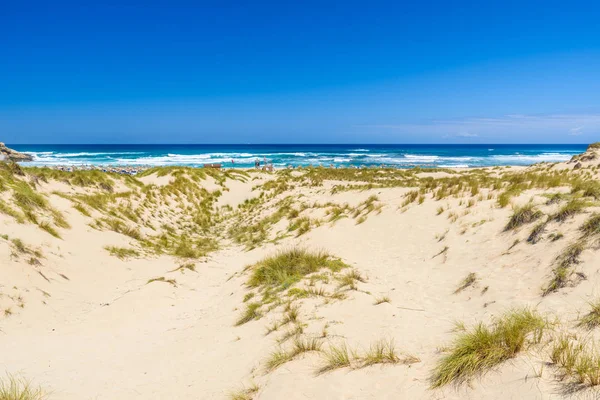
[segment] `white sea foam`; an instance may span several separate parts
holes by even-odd
[[[532,155],[523,155],[518,153],[513,155],[493,155],[488,158],[495,160],[500,161],[506,164],[515,163],[523,164],[534,163],[544,161],[551,162],[555,162],[568,161],[572,156],[571,154],[557,153],[544,153]]]
[[[412,162],[434,162],[439,159],[439,156],[431,155],[419,155],[405,154],[404,157]]]
[[[469,168],[469,165],[467,164],[442,164],[438,166],[441,168]]]

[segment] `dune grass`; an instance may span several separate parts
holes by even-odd
[[[155,282],[162,282],[171,284],[173,286],[177,286],[177,283],[175,279],[168,279],[164,277],[159,277],[155,278],[152,278],[147,281],[147,285],[148,284]]]
[[[596,386],[600,384],[600,355],[596,347],[587,341],[577,342],[572,336],[562,335],[553,342],[550,352],[550,358],[553,364],[558,368],[561,373],[562,377],[570,380],[580,388],[587,386]]]
[[[390,300],[389,296],[383,296],[375,299],[374,305],[379,305],[385,303],[391,303],[391,298]]]
[[[471,286],[476,282],[478,278],[476,273],[469,273],[461,282],[459,286],[454,292],[454,294],[457,294],[469,287]]]
[[[328,350],[323,353],[324,362],[322,366],[318,369],[318,373],[323,373],[331,371],[337,369],[351,366],[351,359],[352,357],[350,351],[345,343],[338,345],[334,345],[330,346]]]
[[[579,257],[586,247],[586,243],[580,240],[566,247],[562,253],[557,258],[558,265],[553,270],[553,274],[550,281],[543,290],[542,296],[545,296],[566,286],[572,273],[572,266],[579,263]]]
[[[120,259],[125,259],[133,257],[138,257],[140,254],[137,250],[133,249],[114,246],[106,246],[105,248],[110,254],[111,255],[119,258]]]
[[[596,213],[593,214],[593,215],[588,218],[580,228],[581,231],[583,232],[584,236],[589,236],[597,234],[600,234],[600,214]]]
[[[539,242],[542,238],[543,233],[544,234],[547,224],[547,222],[540,222],[533,227],[527,239],[527,242],[531,244],[535,244]]]
[[[532,222],[542,217],[543,213],[539,210],[535,210],[534,206],[531,202],[526,205],[515,209],[515,210],[509,221],[504,229],[505,231],[514,230],[521,226]]]
[[[236,391],[229,394],[229,399],[232,400],[251,400],[253,399],[255,394],[260,390],[259,386],[253,383],[250,387],[244,388]]]
[[[584,209],[590,205],[588,203],[579,199],[573,199],[562,207],[560,209],[553,217],[553,219],[559,222],[563,222],[577,214],[583,212]]]
[[[57,230],[49,223],[45,221],[41,222],[38,225],[41,229],[47,232],[51,235],[55,237],[60,239],[61,237]]]
[[[600,326],[600,299],[595,299],[589,303],[590,309],[587,314],[582,317],[578,322],[577,326],[582,327],[592,330]]]
[[[322,343],[319,338],[306,338],[296,337],[290,350],[280,349],[272,353],[265,364],[265,369],[268,373],[272,371],[284,364],[307,352],[317,352],[321,351]]]
[[[8,374],[5,379],[0,379],[0,400],[43,400],[47,398],[47,396],[43,390],[39,387],[34,387],[30,382],[23,378],[18,378]]]
[[[246,303],[246,308],[242,314],[238,319],[235,324],[235,326],[239,326],[256,319],[259,319],[263,316],[260,310],[261,304],[257,302]]]
[[[361,358],[362,366],[367,367],[376,364],[382,364],[389,363],[394,364],[399,362],[400,358],[397,353],[394,342],[393,340],[379,340],[370,346],[366,352]]]
[[[430,382],[432,388],[437,388],[452,383],[459,385],[468,381],[473,377],[483,374],[503,362],[512,358],[532,344],[539,343],[547,323],[537,312],[527,309],[518,309],[510,311],[495,319],[491,325],[479,324],[470,330],[460,332],[449,350],[449,354],[443,357],[438,363],[431,375]]]
[[[252,272],[247,284],[251,287],[270,287],[279,290],[284,290],[300,280],[307,275],[314,273],[324,268],[336,272],[348,266],[347,264],[323,251],[316,252],[301,248],[294,248],[281,251],[272,256],[263,259],[255,264],[248,267]]]

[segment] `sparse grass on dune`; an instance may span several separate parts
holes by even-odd
[[[504,229],[505,231],[512,230],[516,229],[521,226],[532,222],[542,217],[543,213],[539,210],[535,210],[533,203],[529,203],[522,207],[516,209]]]
[[[321,351],[322,343],[320,339],[316,338],[309,338],[295,337],[292,347],[288,350],[280,349],[272,353],[265,364],[265,371],[270,372],[282,365],[294,359],[300,355],[309,352],[317,352]]]
[[[246,308],[242,314],[238,319],[235,324],[235,326],[239,326],[256,319],[260,319],[262,317],[262,313],[260,312],[261,304],[257,302],[246,303]]]
[[[572,188],[572,192],[573,194],[581,192],[584,197],[592,197],[596,200],[600,200],[600,182],[593,180],[595,181],[591,181],[577,182]]]
[[[365,283],[366,279],[356,270],[354,269],[349,272],[345,274],[340,276],[337,278],[338,282],[338,289],[347,288],[353,290],[357,290],[356,283],[357,282]]]
[[[595,299],[589,303],[589,309],[588,313],[581,318],[578,323],[577,326],[586,328],[591,330],[600,326],[600,299]]]
[[[566,204],[562,207],[560,209],[553,217],[556,221],[561,222],[565,221],[571,217],[579,213],[583,212],[584,209],[589,206],[589,204],[579,199],[573,199]]]
[[[385,303],[391,303],[391,298],[390,300],[389,296],[387,296],[377,297],[374,303],[374,305],[379,305]]]
[[[483,374],[503,362],[512,358],[532,344],[539,343],[547,323],[537,312],[527,309],[519,309],[510,311],[493,321],[491,325],[478,324],[473,328],[464,332],[460,332],[449,350],[449,354],[443,357],[434,369],[430,378],[431,388],[437,388],[452,383],[459,385],[478,375]]]
[[[47,232],[51,235],[55,237],[60,239],[61,237],[60,235],[52,225],[46,221],[44,221],[38,224],[38,226],[43,230]]]
[[[540,222],[533,227],[527,239],[528,244],[529,243],[534,244],[538,243],[541,239],[547,225],[547,222]]]
[[[39,387],[35,387],[27,380],[23,378],[18,378],[8,374],[5,379],[0,379],[0,400],[43,400],[47,398],[46,393]]]
[[[138,257],[140,254],[137,250],[129,248],[125,248],[114,246],[108,246],[104,248],[113,256],[115,256],[121,259],[126,259],[132,257]]]
[[[571,274],[573,273],[572,266],[579,263],[579,257],[586,247],[586,243],[584,241],[580,240],[566,247],[562,253],[558,256],[557,260],[558,264],[553,270],[551,279],[544,289],[542,295],[545,296],[566,286],[569,281]]]
[[[336,369],[345,368],[359,369],[372,366],[378,364],[401,364],[408,365],[420,362],[420,359],[414,355],[399,353],[396,347],[393,339],[380,339],[370,345],[367,349],[362,352],[348,348],[345,342],[335,345],[330,345],[329,348],[322,353],[323,359],[323,363],[317,371],[319,375]]]
[[[583,389],[587,386],[596,386],[600,384],[600,354],[596,346],[587,340],[578,341],[573,337],[564,334],[555,339],[550,350],[550,358],[552,363],[559,369],[563,380],[567,380],[572,386],[571,391]]]
[[[350,351],[345,343],[338,345],[334,345],[330,346],[328,350],[323,353],[324,357],[324,362],[322,366],[318,369],[318,373],[323,373],[331,371],[337,369],[351,366],[351,359],[352,357]]]
[[[258,385],[254,384],[253,383],[250,387],[241,389],[236,391],[229,394],[229,399],[232,400],[253,400],[255,394],[256,395],[260,389]]]
[[[580,230],[583,232],[584,236],[589,236],[593,235],[600,234],[600,214],[596,213],[595,212],[592,216],[587,219],[581,227]]]
[[[340,260],[323,251],[315,252],[300,248],[292,248],[292,249],[281,251],[273,256],[268,257],[249,267],[252,272],[247,286],[254,287],[266,287],[268,286],[282,290],[289,287],[307,275],[318,271],[324,268],[336,272],[348,266]]]
[[[397,353],[394,342],[393,340],[380,340],[371,345],[364,355],[361,358],[362,366],[365,367],[377,364],[384,364],[388,363],[393,364],[400,362],[400,358]]]
[[[471,286],[476,282],[478,278],[476,273],[469,273],[461,282],[459,286],[454,292],[454,294],[460,293],[462,291]]]

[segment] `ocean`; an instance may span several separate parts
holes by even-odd
[[[574,155],[585,151],[587,145],[583,144],[572,145],[558,144],[547,145],[531,144],[482,144],[470,145],[424,144],[410,145],[406,144],[316,145],[267,144],[259,145],[188,145],[184,144],[138,145],[134,144],[120,145],[113,144],[93,145],[6,145],[12,148],[33,155],[35,159],[30,165],[41,166],[73,165],[166,166],[178,165],[193,166],[201,166],[206,163],[221,163],[223,167],[248,168],[253,167],[256,159],[263,163],[265,159],[276,167],[295,166],[370,166],[379,165],[407,168],[418,166],[429,167],[473,167],[515,165],[528,165],[542,161],[553,162],[567,161]]]

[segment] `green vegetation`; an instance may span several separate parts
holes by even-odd
[[[374,303],[374,305],[379,305],[385,303],[391,303],[391,298],[390,300],[389,296],[387,296],[377,297]]]
[[[600,326],[600,299],[597,299],[589,303],[590,308],[589,312],[580,319],[578,323],[578,327],[584,327],[591,330]]]
[[[230,393],[229,398],[231,400],[252,400],[254,396],[259,390],[260,389],[258,385],[254,384],[247,388],[246,388]]]
[[[473,285],[477,280],[478,279],[476,273],[469,273],[461,282],[459,286],[454,292],[454,294],[456,294]]]
[[[532,222],[542,217],[543,213],[540,211],[534,209],[534,205],[532,203],[528,203],[528,204],[522,207],[516,209],[504,229],[505,231],[512,230],[516,229],[521,226]]]
[[[594,235],[596,234],[600,234],[600,214],[596,213],[595,213],[587,219],[581,227],[580,229],[586,237],[587,236]]]
[[[265,371],[270,372],[282,365],[294,359],[300,355],[305,353],[314,351],[318,352],[321,350],[322,344],[318,338],[305,338],[295,337],[292,348],[286,351],[282,349],[273,352],[265,364]]]
[[[542,238],[542,236],[545,231],[546,225],[547,227],[547,222],[541,222],[537,224],[536,224],[531,231],[527,239],[527,242],[531,244],[535,244],[539,242]]]
[[[47,397],[43,390],[39,387],[35,387],[28,381],[22,378],[17,378],[9,374],[5,379],[0,379],[0,400],[45,400]]]
[[[246,303],[246,308],[242,315],[238,319],[235,324],[235,326],[239,326],[256,319],[260,319],[262,317],[262,313],[260,312],[261,304],[257,302],[252,302],[247,304]]]
[[[564,222],[569,218],[577,214],[582,212],[589,204],[579,199],[573,199],[563,206],[552,218],[559,222]]]
[[[361,357],[362,365],[365,367],[377,364],[384,364],[388,363],[393,364],[400,362],[400,358],[397,354],[394,342],[393,340],[380,340],[371,345],[367,352]]]
[[[113,246],[108,246],[104,248],[113,256],[115,256],[121,259],[126,259],[132,257],[138,257],[140,254],[137,250],[128,248],[125,248]]]
[[[350,367],[351,363],[351,356],[347,347],[345,343],[337,346],[334,345],[330,346],[328,350],[324,352],[324,363],[318,371],[318,373],[323,373],[331,371],[337,369],[346,367]]]
[[[572,266],[579,263],[579,257],[585,249],[585,242],[579,241],[568,246],[557,258],[558,264],[554,269],[552,279],[543,290],[543,294],[544,296],[556,291],[566,286],[572,273]]]
[[[553,342],[550,352],[550,358],[552,362],[559,370],[562,376],[572,381],[582,389],[582,386],[596,386],[600,384],[600,354],[591,346],[585,341],[581,342],[577,342],[573,337],[562,335]]]
[[[501,363],[514,357],[520,352],[527,349],[529,345],[539,343],[548,322],[534,311],[527,309],[511,310],[493,321],[492,325],[488,326],[481,323],[470,330],[459,333],[453,344],[449,349],[449,353],[440,360],[432,373],[430,380],[432,388],[436,388],[452,383],[459,385],[478,375],[482,374]]]
[[[283,290],[289,287],[307,275],[316,272],[324,268],[336,272],[348,266],[340,260],[324,252],[314,252],[300,248],[294,248],[292,249],[278,252],[276,255],[268,257],[251,266],[246,267],[252,271],[250,279],[248,281],[248,286],[253,287],[272,287],[278,290]]]

